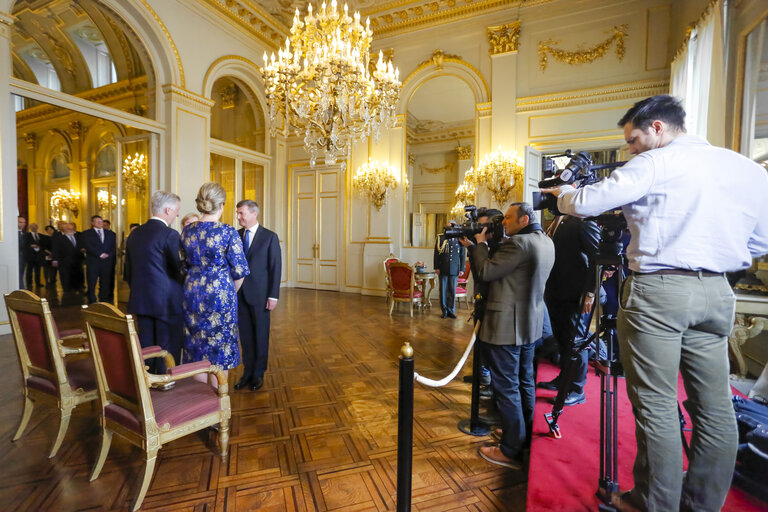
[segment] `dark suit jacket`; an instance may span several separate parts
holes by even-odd
[[[281,276],[281,255],[278,237],[275,233],[259,225],[249,249],[245,249],[250,272],[245,278],[239,293],[242,299],[250,306],[265,307],[268,298],[279,298],[279,291]],[[238,232],[242,240],[244,234],[244,229],[240,229]]]
[[[77,246],[77,238],[74,245],[65,234],[60,234],[53,237],[51,245],[52,247],[53,259],[59,262],[60,265],[67,265],[76,263],[80,261],[81,254]]]
[[[114,232],[109,230],[103,230],[104,236],[104,240],[102,244],[98,234],[93,227],[80,233],[77,238],[80,248],[85,249],[85,254],[86,264],[101,263],[114,265],[116,253],[116,236]],[[106,253],[110,256],[103,261],[100,257],[101,253]]]
[[[465,269],[465,259],[466,251],[464,247],[454,238],[445,239],[443,235],[438,235],[434,252],[434,266],[435,270],[439,270],[441,276],[455,275],[459,275],[463,273]],[[445,243],[442,253],[439,248]]]
[[[584,292],[595,291],[594,259],[598,249],[600,234],[600,229],[596,222],[566,215],[560,222],[553,235],[553,239],[555,250],[555,263],[546,285],[546,290],[545,294],[547,301],[561,301],[578,302]]]
[[[535,341],[541,337],[543,328],[544,303],[543,298],[545,284],[554,263],[554,249],[552,241],[540,230],[527,233],[518,233],[502,243],[491,259],[488,254],[488,248],[484,243],[471,247],[473,261],[477,263],[477,274],[481,280],[489,282],[489,294],[484,318],[478,337],[482,341],[497,345],[525,345]]]
[[[45,245],[44,239],[48,236],[38,233],[38,240],[36,243],[31,232],[24,233],[23,242],[23,248],[25,261],[32,264],[33,263],[39,265],[44,264],[44,243]],[[36,252],[33,247],[33,245],[37,245],[38,249]]]
[[[130,284],[130,295],[128,303],[128,312],[133,314],[152,316],[182,315],[183,279],[180,257],[180,236],[177,231],[167,226],[160,220],[151,219],[134,230],[126,240],[125,280]]]

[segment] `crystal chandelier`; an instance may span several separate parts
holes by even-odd
[[[97,206],[98,210],[103,211],[107,210],[111,207],[117,206],[117,198],[114,194],[110,194],[107,190],[100,190],[97,194]],[[122,203],[125,204],[125,199],[123,199]]]
[[[369,71],[369,51],[372,39],[369,21],[363,26],[358,12],[349,18],[346,3],[342,12],[337,11],[337,0],[332,0],[328,10],[324,1],[318,14],[314,16],[311,3],[302,22],[296,9],[290,36],[276,58],[273,52],[270,59],[265,52],[262,71],[269,109],[270,129],[273,137],[285,121],[286,128],[304,136],[304,146],[310,156],[310,164],[314,165],[320,152],[324,153],[325,163],[330,165],[336,162],[337,157],[349,156],[353,142],[373,135],[375,141],[379,140],[382,127],[391,128],[394,123],[395,108],[400,91],[399,70],[393,68],[391,60],[385,63],[381,51],[374,71]]]
[[[146,188],[147,172],[147,157],[143,154],[135,153],[133,156],[129,155],[126,157],[123,164],[122,175],[126,188],[131,191],[137,192],[141,192]]]
[[[388,189],[393,189],[397,186],[398,181],[394,170],[388,167],[387,163],[381,164],[369,161],[358,169],[355,175],[352,179],[353,187],[358,190],[361,194],[369,198],[370,202],[373,203],[377,210],[380,210],[385,203]]]
[[[62,220],[63,214],[65,210],[71,212],[74,217],[77,218],[79,211],[79,206],[80,194],[67,189],[60,188],[51,194],[50,205],[52,208],[52,217],[57,220]]]
[[[515,186],[523,183],[524,168],[518,156],[514,153],[504,152],[500,149],[485,156],[476,171],[468,171],[464,179],[464,184],[482,186],[489,190],[500,207],[502,207],[513,198]]]
[[[471,167],[465,176],[465,180],[456,190],[454,198],[454,204],[450,212],[452,218],[458,219],[462,219],[465,213],[464,206],[475,204],[476,187],[472,181],[473,171]],[[470,176],[469,182],[466,177],[466,176]]]

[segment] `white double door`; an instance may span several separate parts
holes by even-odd
[[[313,168],[294,168],[291,177],[291,190],[292,210],[295,214],[292,223],[294,264],[294,287],[328,290],[339,290],[341,286],[341,244],[343,229],[342,206],[343,208],[342,177],[338,166],[317,166]]]

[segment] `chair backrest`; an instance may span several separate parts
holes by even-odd
[[[4,296],[10,323],[17,350],[17,354],[24,379],[25,385],[30,377],[42,378],[52,383],[58,387],[68,385],[63,358],[58,348],[58,332],[47,301],[26,290],[17,290]]]
[[[383,263],[386,277],[387,277],[387,282],[389,279],[389,266],[390,264],[395,262],[399,262],[400,260],[392,254],[390,252],[390,255],[385,259]]]
[[[470,263],[468,259],[465,263],[465,268],[464,272],[460,275],[459,274],[459,279],[467,280],[470,273]]]
[[[414,274],[414,269],[406,263],[400,262],[394,262],[389,265],[388,270],[391,286],[396,293],[408,293],[412,295],[413,293],[415,283]]]
[[[111,304],[97,303],[89,306],[83,306],[83,315],[95,365],[100,397],[105,416],[138,433],[144,433],[146,429],[146,420],[154,416],[140,345],[132,316],[124,314]]]

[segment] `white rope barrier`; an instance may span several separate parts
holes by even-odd
[[[414,379],[421,384],[432,387],[441,387],[447,384],[452,380],[453,380],[464,365],[473,347],[480,324],[480,322],[477,322],[474,329],[471,339],[465,351],[457,365],[449,375],[443,379],[438,381],[427,378],[422,376],[416,372],[414,372]]]

